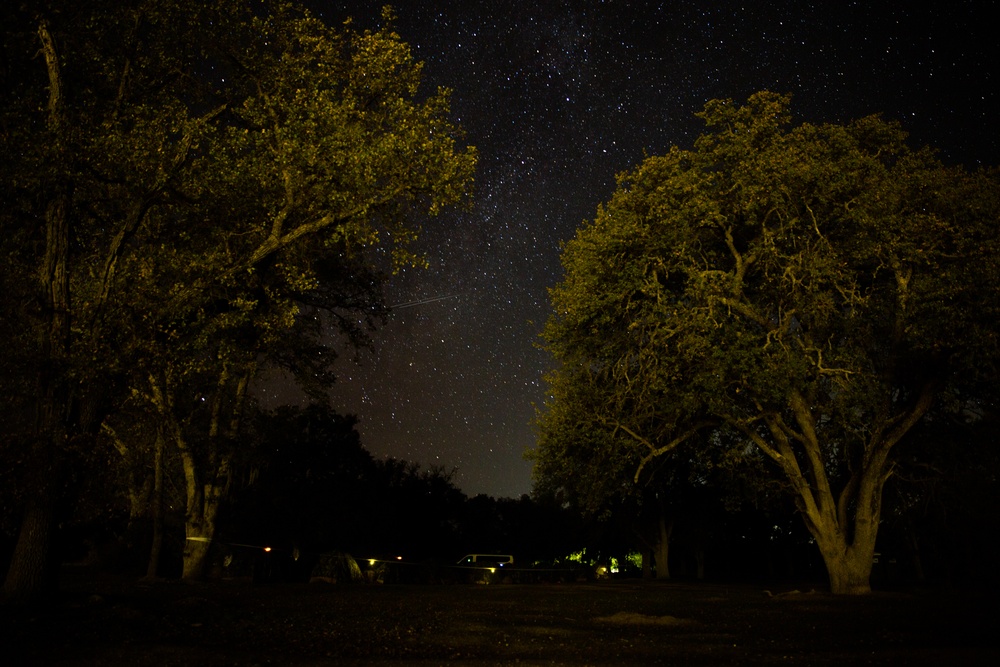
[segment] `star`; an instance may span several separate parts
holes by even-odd
[[[468,495],[518,496],[531,490],[530,466],[521,455],[534,444],[533,415],[544,398],[543,374],[552,362],[538,346],[540,328],[549,314],[547,290],[560,280],[559,248],[615,189],[615,175],[672,146],[689,147],[703,126],[694,115],[713,97],[743,100],[758,89],[792,93],[797,120],[841,122],[876,112],[902,123],[916,145],[936,145],[944,160],[970,166],[996,164],[1000,137],[996,131],[998,50],[987,3],[960,0],[942,5],[903,2],[782,2],[746,4],[721,0],[663,2],[473,0],[461,3],[396,0],[397,30],[425,65],[426,85],[452,88],[452,113],[481,155],[473,210],[451,212],[427,224],[418,246],[429,261],[429,269],[402,272],[387,284],[387,300],[397,308],[355,366],[346,353],[337,361],[340,381],[330,393],[338,410],[358,414],[363,443],[372,453],[457,469],[455,481]],[[351,16],[360,27],[377,27],[382,1],[311,2],[315,14],[334,25]]]

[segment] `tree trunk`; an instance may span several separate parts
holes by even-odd
[[[146,577],[152,579],[158,575],[163,538],[163,513],[162,509],[163,497],[163,463],[164,445],[162,431],[158,429],[154,445],[154,475],[153,488],[150,509],[152,524],[152,539]]]
[[[212,402],[206,447],[197,452],[190,446],[175,410],[174,398],[169,376],[166,372],[150,375],[151,398],[161,419],[160,428],[166,432],[177,447],[181,459],[185,481],[186,504],[185,523],[186,540],[183,555],[182,579],[196,580],[204,577],[215,532],[218,509],[229,480],[232,450],[251,378],[255,367],[253,363],[243,365],[243,372],[232,382],[229,366],[223,363]],[[233,407],[227,423],[222,417],[223,393],[232,391]]]
[[[652,578],[652,559],[651,554],[648,550],[644,548],[641,553],[642,579],[648,579]]]
[[[873,565],[878,525],[881,490],[881,485],[862,482],[860,486],[865,490],[853,496],[855,506],[853,514],[805,516],[807,527],[815,538],[828,573],[831,592],[836,595],[860,595],[872,592],[870,582]]]
[[[815,539],[828,573],[831,593],[838,595],[858,595],[871,593],[870,581],[873,565],[877,526],[860,526],[857,517],[851,524],[843,525],[832,517],[819,517],[804,515],[806,526]],[[852,533],[850,541],[848,539],[848,530]],[[877,510],[874,518],[877,522]]]
[[[56,590],[55,571],[51,566],[53,544],[57,521],[57,511],[62,487],[63,471],[60,458],[63,454],[59,446],[65,439],[63,416],[65,412],[64,387],[50,370],[41,369],[38,378],[35,442],[27,468],[26,481],[32,490],[28,498],[17,541],[3,588],[4,600],[16,603],[31,602]]]
[[[827,570],[830,583],[831,593],[838,595],[865,595],[871,592],[870,578],[873,566],[874,548],[849,548],[847,549],[838,549],[831,551],[821,550]]]
[[[867,443],[853,471],[836,498],[827,475],[823,449],[820,445],[815,418],[807,401],[797,391],[789,394],[789,405],[799,431],[794,430],[778,415],[769,415],[763,420],[774,439],[770,444],[756,431],[742,427],[743,431],[762,451],[779,465],[791,485],[799,510],[808,530],[816,540],[827,569],[832,593],[840,596],[871,593],[870,579],[880,518],[883,488],[892,468],[889,453],[930,408],[934,397],[934,383],[928,381],[922,388],[912,408],[892,420],[878,425],[873,439]],[[802,463],[793,448],[793,442],[800,446]]]
[[[673,521],[668,521],[666,517],[661,514],[658,518],[658,533],[655,550],[656,579],[670,579],[669,560],[669,544],[673,526]]]
[[[914,527],[912,521],[907,521],[904,529],[906,542],[909,544],[911,550],[910,554],[913,571],[913,575],[918,583],[923,583],[926,581],[926,576],[922,561],[920,544],[916,529]]]
[[[208,523],[203,520],[186,522],[185,530],[186,536],[185,546],[183,554],[183,563],[182,578],[186,581],[197,581],[204,578],[208,562],[208,558],[214,536],[215,523]]]
[[[216,520],[223,489],[220,485],[206,483],[192,504],[190,500],[185,527],[186,539],[183,557],[183,568],[182,579],[191,581],[203,579],[206,573],[210,553],[216,529]]]
[[[214,534],[214,516],[205,517],[206,506],[203,499],[204,487],[199,483],[198,472],[192,454],[184,445],[180,449],[186,485],[185,542],[183,553],[182,579],[187,580],[198,580],[203,577],[208,554]]]
[[[42,319],[38,324],[39,351],[42,362],[37,375],[34,443],[27,479],[35,488],[28,501],[18,538],[3,588],[4,599],[15,602],[29,601],[55,588],[55,578],[50,563],[57,505],[61,488],[59,460],[65,440],[68,397],[64,368],[70,344],[69,227],[70,183],[63,181],[54,185],[45,213],[46,246],[38,276],[39,300],[44,306]],[[49,89],[47,126],[53,138],[53,159],[58,166],[63,120],[63,106],[59,60],[47,23],[41,20],[38,27],[38,35],[47,70]]]
[[[55,577],[52,571],[50,562],[52,537],[55,531],[55,505],[54,490],[46,489],[30,498],[21,525],[19,535],[3,587],[3,599],[5,603],[21,604],[37,601],[55,590]]]

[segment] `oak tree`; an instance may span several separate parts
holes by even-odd
[[[540,419],[540,457],[563,457],[559,448],[602,446],[601,460],[630,456],[636,473],[670,450],[733,441],[733,452],[750,462],[762,457],[792,497],[826,564],[833,593],[867,593],[884,487],[910,431],[937,405],[975,400],[977,383],[995,380],[1000,252],[996,234],[1000,200],[996,171],[944,166],[930,149],[911,149],[900,127],[875,115],[844,124],[791,124],[788,97],[762,91],[741,105],[728,100],[709,102],[700,114],[708,128],[689,151],[675,147],[619,177],[617,192],[563,249],[564,280],[551,291],[554,313],[543,330],[546,346],[560,363],[550,382],[551,396]]]
[[[26,333],[17,354],[38,361],[31,401],[35,414],[27,473],[42,486],[25,501],[25,521],[4,589],[11,598],[35,591],[42,580],[59,483],[51,468],[68,443],[95,442],[102,421],[127,399],[145,400],[184,463],[188,496],[186,577],[200,574],[232,453],[238,444],[249,384],[262,361],[287,359],[309,342],[320,352],[319,336],[332,326],[356,340],[378,307],[373,253],[380,248],[397,263],[420,262],[407,248],[424,222],[467,196],[476,159],[449,118],[448,90],[424,91],[420,67],[385,15],[382,29],[362,32],[349,25],[330,27],[292,3],[192,3],[163,0],[133,3],[67,3],[55,0],[32,9],[10,7],[4,23],[6,76],[3,117],[4,197],[13,204],[0,213],[5,245],[24,291],[6,302]],[[298,362],[305,375],[324,377],[322,357]]]

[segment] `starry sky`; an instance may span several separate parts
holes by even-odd
[[[426,228],[419,244],[431,266],[394,275],[386,287],[387,302],[396,306],[388,324],[374,334],[373,348],[353,362],[348,352],[337,362],[338,382],[331,395],[338,411],[359,415],[363,445],[376,456],[391,456],[456,471],[454,481],[466,494],[516,497],[531,490],[530,466],[522,453],[535,443],[531,422],[544,393],[543,372],[552,362],[537,346],[539,331],[549,312],[547,289],[560,280],[559,248],[614,190],[615,175],[674,145],[688,149],[703,126],[694,116],[712,98],[744,100],[759,89],[791,94],[797,120],[839,122],[878,112],[903,124],[914,143],[939,147],[943,160],[974,166],[998,164],[998,47],[993,18],[998,2],[962,0],[944,2],[816,0],[626,2],[618,0],[395,0],[396,29],[424,64],[427,83],[453,89],[452,114],[481,154],[473,209],[441,216]],[[358,27],[376,27],[384,0],[312,0],[307,6],[332,25],[351,17]]]

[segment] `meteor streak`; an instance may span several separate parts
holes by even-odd
[[[435,302],[461,296],[466,293],[457,293],[453,294],[430,297],[418,300],[403,303],[390,306],[390,310],[398,310]]]

